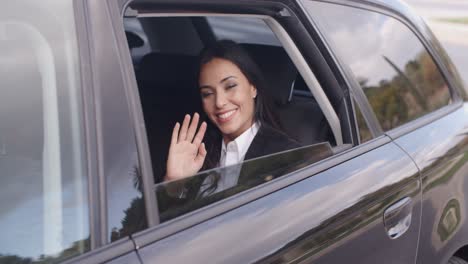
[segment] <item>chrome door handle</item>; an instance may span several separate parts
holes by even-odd
[[[396,239],[404,234],[409,228],[411,223],[412,217],[412,201],[410,197],[407,197],[400,200],[386,209],[384,213],[384,225],[388,236],[392,239]]]

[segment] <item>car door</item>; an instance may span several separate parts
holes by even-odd
[[[342,57],[348,75],[355,79],[358,92],[361,88],[375,114],[368,119],[376,119],[388,136],[400,147],[412,157],[422,174],[423,209],[418,257],[418,263],[446,263],[450,257],[466,244],[466,239],[462,234],[466,228],[463,212],[466,205],[464,178],[467,174],[466,155],[466,132],[467,126],[466,105],[463,101],[463,87],[449,59],[445,57],[440,46],[424,25],[419,29],[408,19],[391,12],[385,7],[378,8],[359,5],[343,6],[331,3],[315,3],[311,1],[304,1],[305,7],[323,29],[324,34]],[[403,14],[413,14],[406,8],[399,6],[398,13]],[[392,45],[376,45],[379,38]],[[347,23],[339,22],[338,18],[346,17]],[[345,44],[343,37],[346,33],[350,36]]]
[[[189,260],[194,263],[250,263],[254,262],[283,263],[295,262],[314,263],[337,263],[347,260],[357,263],[413,263],[416,256],[421,207],[419,173],[409,157],[385,136],[363,146],[306,169],[297,172],[260,190],[268,193],[248,203],[236,204],[235,209],[226,211],[216,207],[223,212],[214,216],[208,210],[146,231],[134,236],[135,243],[140,247],[138,251],[144,263],[172,262],[179,263]],[[398,225],[402,225],[401,234],[393,233],[393,229],[398,229]],[[211,216],[206,220],[200,222],[197,218],[204,218],[203,214]],[[228,202],[219,206],[229,206]]]
[[[179,216],[162,224],[150,224],[150,228],[132,235],[140,257],[144,263],[176,263],[183,262],[204,263],[299,262],[332,263],[347,260],[358,263],[410,263],[415,261],[421,212],[421,185],[419,171],[409,156],[387,136],[373,130],[374,137],[367,142],[341,151],[335,148],[337,154],[296,169],[285,170],[279,177],[265,177],[265,183],[221,200],[197,210]],[[131,11],[142,12],[146,7],[154,13],[166,12],[163,17],[204,12],[222,13],[225,17],[231,15],[234,7],[238,12],[271,17],[261,10],[282,10],[276,18],[287,33],[301,49],[303,58],[312,60],[313,55],[319,55],[321,74],[329,76],[327,82],[337,84],[337,73],[332,70],[310,35],[316,29],[308,28],[308,22],[300,22],[300,18],[305,19],[305,15],[299,11],[299,6],[278,2],[263,5],[259,1],[251,5],[226,2],[221,6],[206,2],[200,3],[152,1],[142,3]],[[127,50],[121,49],[123,65],[131,68],[131,60]],[[248,164],[268,164],[274,160],[275,155],[252,161]],[[121,42],[124,38],[123,25],[115,25],[117,40]],[[292,150],[290,154],[297,154],[299,150]],[[136,91],[136,86],[128,89]],[[136,136],[145,137],[144,133]],[[349,112],[353,109],[348,105]]]
[[[467,104],[461,105],[457,103],[451,107],[450,111],[436,120],[426,124],[411,132],[402,134],[399,130],[388,134],[395,138],[395,142],[407,151],[416,162],[423,174],[423,209],[418,263],[446,263],[450,257],[467,243],[466,232],[466,217],[462,212],[466,210],[467,203],[466,192],[467,188],[465,179],[468,174],[467,151],[467,131],[468,125]]]

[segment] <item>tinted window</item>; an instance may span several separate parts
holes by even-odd
[[[383,129],[388,130],[449,104],[450,94],[446,83],[430,55],[415,34],[405,25],[396,19],[374,12],[354,8],[331,4],[307,1],[306,6],[323,30],[325,35],[350,69],[364,91]]]
[[[73,1],[49,1],[19,0],[4,3],[0,11],[0,190],[0,263],[44,263],[55,262],[89,250],[89,229],[86,167],[84,161],[84,142],[81,127],[81,101],[78,57],[74,22]]]
[[[373,138],[372,134],[368,126],[360,109],[358,105],[354,102],[353,102],[356,115],[355,115],[358,128],[359,132],[360,143],[363,143]]]

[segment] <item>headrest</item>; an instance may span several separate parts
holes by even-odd
[[[267,87],[266,88],[274,100],[283,106],[289,102],[295,80],[298,75],[297,69],[285,51],[283,47],[255,44],[240,44],[249,54],[259,67],[266,82]]]
[[[150,53],[144,56],[141,62],[140,67],[137,73],[137,77],[141,99],[149,105],[172,111],[181,112],[181,115],[201,110],[198,88],[197,74],[198,62],[196,57],[187,55],[173,54]]]
[[[140,80],[154,84],[166,88],[170,87],[182,89],[182,88],[186,89],[188,85],[192,86],[197,84],[197,58],[193,56],[177,54],[150,53],[144,56],[141,62],[138,76]]]

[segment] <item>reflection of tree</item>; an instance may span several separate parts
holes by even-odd
[[[355,107],[356,116],[356,120],[358,125],[360,140],[361,143],[363,143],[371,139],[372,139],[372,135],[362,114],[358,106]],[[355,105],[357,105],[356,102]]]
[[[123,219],[121,220],[122,228],[119,229],[114,227],[111,232],[111,241],[114,241],[123,237],[125,237],[136,232],[148,228],[143,198],[141,197],[136,197],[131,202],[129,207],[124,211],[125,215]],[[57,263],[90,250],[90,241],[88,237],[86,239],[74,242],[71,247],[65,249],[58,255],[50,256],[42,255],[37,259],[29,258],[25,258],[15,255],[4,255],[0,254],[0,264],[26,264],[35,263],[33,264]],[[141,174],[138,166],[136,164],[132,169],[129,175],[133,177],[133,184],[135,189],[142,193]]]
[[[388,130],[405,123],[442,106],[447,104],[449,99],[448,89],[438,69],[430,56],[427,52],[424,51],[418,54],[415,59],[408,62],[402,70],[398,66],[388,58],[384,56],[383,59],[398,73],[390,80],[382,80],[376,85],[368,85],[367,81],[361,78],[360,83],[383,129]]]
[[[445,241],[453,235],[459,226],[461,217],[460,212],[460,205],[457,199],[451,199],[447,204],[444,209],[438,224],[437,228],[437,232],[441,240],[441,241]]]
[[[89,238],[85,238],[87,239],[77,241],[72,244],[72,246],[62,251],[59,255],[51,256],[40,255],[38,259],[27,258],[23,258],[19,256],[15,255],[4,255],[0,254],[0,264],[32,264],[32,263],[36,264],[57,263],[61,262],[74,256],[89,250],[90,248]]]
[[[137,197],[132,200],[129,207],[124,211],[125,215],[123,219],[121,220],[122,228],[118,229],[114,227],[111,232],[111,241],[114,241],[123,237],[125,237],[144,229],[149,225],[147,225],[146,212],[144,202],[142,195],[139,197]],[[141,173],[138,165],[135,165],[131,173],[129,174],[133,176],[133,182],[134,188],[138,190],[140,194],[143,194]]]
[[[126,237],[136,232],[147,228],[146,211],[145,212],[144,202],[142,197],[136,197],[131,202],[129,207],[124,211],[125,215],[123,219],[121,220],[122,228],[119,229],[114,227],[111,232],[111,241],[114,241],[123,237]],[[62,251],[59,255],[53,256],[40,255],[38,259],[25,258],[15,255],[0,255],[0,264],[33,264],[57,263],[90,250],[89,238],[75,242],[71,247],[70,247]],[[133,179],[134,188],[142,194],[141,174],[138,166],[136,165],[129,174]]]
[[[15,255],[0,255],[0,263],[3,264],[26,264],[33,263],[31,258],[22,258]]]
[[[384,56],[383,55],[384,60],[397,72],[400,79],[402,81],[401,86],[406,87],[408,88],[418,104],[420,106],[425,110],[427,110],[427,105],[423,96],[415,84],[409,79],[407,75],[398,68],[396,64],[391,61],[388,57]],[[411,73],[410,69],[416,69],[415,71],[416,73],[420,69],[418,63],[413,61],[410,61],[407,65],[406,70]],[[415,66],[414,68],[410,66]]]

